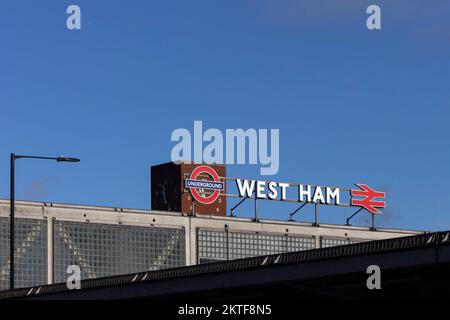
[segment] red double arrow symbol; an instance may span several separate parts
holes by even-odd
[[[364,208],[373,214],[381,212],[377,208],[385,208],[385,192],[376,191],[371,188],[367,185],[363,184],[355,184],[362,190],[357,190],[351,189],[351,196],[360,196],[364,198],[360,199],[351,199],[351,206],[360,206]],[[375,198],[383,198],[378,200]]]

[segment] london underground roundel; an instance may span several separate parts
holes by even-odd
[[[193,170],[189,178],[185,180],[185,188],[190,189],[191,194],[196,201],[202,204],[210,204],[216,201],[220,195],[220,192],[224,190],[224,182],[220,181],[219,175],[217,173],[214,169],[208,166],[204,165],[200,165]],[[213,181],[209,180],[199,179],[200,176],[204,176],[205,174],[211,177]],[[209,194],[206,194],[200,190],[209,190],[213,191]]]

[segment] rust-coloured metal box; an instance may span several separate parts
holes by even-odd
[[[190,214],[197,214],[226,216],[226,196],[220,195],[217,200],[210,204],[202,204],[194,200],[189,190],[184,187],[184,179],[188,178],[193,170],[201,164],[192,164],[184,163],[176,164],[170,162],[159,165],[151,166],[151,206],[152,210],[174,211]],[[226,166],[213,164],[208,166],[215,170],[220,177],[226,177]],[[212,177],[203,176],[202,179],[208,180],[212,180]],[[222,194],[226,194],[224,189]]]

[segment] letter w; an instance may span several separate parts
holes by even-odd
[[[239,192],[239,196],[242,197],[251,197],[252,193],[253,195],[255,185],[255,181],[253,180],[252,179],[250,184],[249,181],[250,180],[244,180],[238,179],[236,180],[237,184],[237,187]]]

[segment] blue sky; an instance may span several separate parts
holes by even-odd
[[[0,130],[0,198],[9,198],[9,153],[77,156],[83,160],[77,164],[62,164],[24,160],[17,163],[17,199],[143,208],[150,207],[149,170],[151,165],[169,161],[171,148],[170,133],[177,128],[193,129],[193,120],[202,120],[205,128],[280,128],[280,170],[273,180],[351,187],[355,182],[363,182],[387,192],[388,209],[376,219],[381,226],[430,230],[448,229],[450,225],[449,195],[450,77],[450,4],[445,1],[267,1],[81,1],[17,1],[0,2],[0,104],[2,119]],[[66,27],[66,7],[74,2],[82,9],[82,31],[69,31]],[[263,203],[261,210],[262,217],[285,219],[293,207],[286,204]],[[366,7],[377,3],[382,9],[382,30],[370,31],[366,28]],[[335,208],[320,208],[320,217],[323,222],[342,223],[354,211]],[[251,165],[228,166],[228,176],[258,178],[259,166]],[[369,215],[355,217],[355,224],[368,224]],[[312,208],[308,208],[299,219],[312,220]],[[240,212],[245,216],[251,214],[251,206],[243,207]]]

